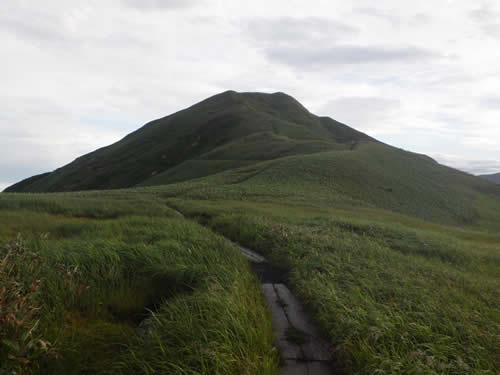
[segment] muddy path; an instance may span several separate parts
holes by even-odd
[[[286,270],[275,266],[270,263],[261,255],[226,238],[229,243],[244,256],[248,259],[251,267],[260,281],[263,295],[271,312],[274,336],[281,355],[280,375],[324,375],[339,374],[332,360],[330,346],[321,336],[318,329],[313,323],[300,302],[286,285]],[[182,213],[175,210],[178,215],[184,217]]]
[[[323,375],[335,373],[328,343],[323,339],[299,301],[285,284],[286,278],[286,271],[274,266],[256,252],[230,241],[236,249],[240,250],[244,256],[248,258],[252,269],[260,280],[263,294],[267,304],[272,314],[274,336],[282,358],[281,375]]]

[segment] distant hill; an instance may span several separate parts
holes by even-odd
[[[228,91],[214,96],[177,113],[151,122],[116,143],[83,156],[54,172],[26,180],[7,188],[7,192],[46,192],[121,188],[132,187],[155,176],[151,183],[168,183],[215,173],[228,169],[285,156],[335,150],[346,150],[361,142],[376,142],[372,138],[330,118],[314,116],[293,98],[285,94],[240,93]],[[188,161],[188,165],[180,166]]]
[[[268,94],[227,91],[166,117],[151,122],[116,143],[83,156],[69,164],[50,173],[29,178],[6,189],[9,192],[47,192],[122,188],[168,184],[192,181],[181,188],[190,189],[197,197],[207,185],[224,199],[237,192],[238,199],[255,191],[279,193],[283,196],[303,194],[305,203],[311,194],[328,202],[373,206],[441,222],[474,223],[491,211],[490,199],[500,200],[500,186],[463,172],[439,164],[427,156],[409,152],[387,145],[332,119],[313,115],[293,98],[283,93]]]
[[[497,174],[481,175],[479,177],[498,183],[500,183],[500,173],[495,173]]]
[[[239,200],[267,194],[271,197],[301,197],[301,201],[305,204],[309,201],[323,201],[326,206],[343,206],[347,209],[368,206],[381,208],[442,223],[459,224],[471,224],[487,217],[496,215],[496,208],[500,202],[500,186],[452,168],[441,165],[427,156],[409,152],[378,142],[363,142],[352,150],[318,152],[306,155],[295,155],[262,162],[249,166],[231,169],[209,176],[185,182],[175,187],[180,191],[189,191],[185,194],[194,199]],[[158,182],[154,178],[146,181],[143,185],[148,185]],[[185,165],[187,170],[193,162],[189,161]]]

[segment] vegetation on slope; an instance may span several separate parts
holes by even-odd
[[[350,204],[370,205],[436,221],[461,224],[480,222],[482,213],[478,208],[478,201],[488,202],[492,197],[500,197],[500,188],[488,182],[441,165],[426,156],[407,152],[378,142],[366,135],[328,118],[314,116],[293,98],[284,94],[239,93],[228,91],[205,100],[189,108],[148,124],[114,144],[79,158],[72,163],[52,173],[33,177],[10,187],[6,191],[56,191],[172,184],[207,177],[201,181],[202,185],[222,186],[220,192],[239,190],[270,190],[288,194],[318,194],[327,202],[344,200]]]
[[[227,171],[204,178],[176,184],[105,192],[88,192],[39,195],[0,194],[0,238],[15,239],[18,232],[25,233],[27,248],[50,265],[41,272],[43,281],[35,307],[41,307],[36,338],[50,344],[32,363],[70,373],[99,372],[105,368],[111,373],[240,373],[244,367],[250,373],[274,373],[278,357],[272,346],[271,327],[255,281],[242,258],[210,232],[171,215],[166,203],[233,239],[264,253],[271,261],[288,271],[288,283],[303,299],[335,350],[335,356],[349,373],[369,374],[376,373],[482,374],[497,373],[500,367],[497,341],[500,330],[498,282],[500,206],[498,186],[451,169],[445,169],[428,158],[368,144],[354,150],[287,157]],[[140,328],[132,317],[140,315],[145,307],[154,308],[154,318]],[[55,303],[47,290],[62,296]],[[3,347],[6,358],[15,349]],[[65,273],[55,272],[62,263]],[[73,288],[67,288],[67,274]],[[62,359],[47,353],[61,353]],[[169,285],[167,292],[158,285]],[[19,331],[13,338],[24,337]],[[402,176],[398,180],[391,170]]]
[[[233,169],[210,176],[171,186],[170,191],[182,191],[186,197],[197,199],[250,198],[255,194],[284,197],[299,198],[305,202],[310,200],[321,201],[327,206],[336,205],[353,208],[366,206],[384,209],[443,223],[458,224],[479,224],[499,216],[491,209],[500,198],[500,187],[471,175],[440,165],[426,156],[411,153],[378,143],[360,143],[355,150],[322,152],[306,155],[297,155]],[[196,169],[196,164],[191,164],[192,169]]]
[[[289,155],[350,147],[353,142],[373,140],[366,135],[333,120],[312,115],[296,100],[285,94],[238,93],[229,91],[205,100],[189,108],[149,123],[118,142],[81,157],[69,164],[49,174],[16,184],[5,190],[12,192],[42,192],[121,188],[133,186],[191,159],[213,160],[217,171],[243,160],[267,160]],[[226,165],[219,161],[232,161]],[[165,179],[169,181],[171,173]]]
[[[195,199],[171,186],[158,188],[166,196],[170,195],[169,204],[232,239],[261,252],[277,265],[287,268],[289,284],[306,304],[333,347],[335,356],[349,374],[494,374],[500,372],[500,353],[498,343],[500,332],[500,298],[498,278],[500,263],[500,236],[497,230],[500,201],[494,202],[497,212],[497,223],[481,227],[446,226],[367,206],[349,207],[343,204],[326,204],[313,193],[304,201],[301,196],[285,196],[264,192],[238,196],[235,190],[229,199]]]
[[[261,298],[259,285],[242,256],[223,240],[206,229],[180,218],[151,195],[142,195],[125,192],[97,193],[47,195],[0,195],[0,373],[33,374],[160,374],[275,374],[277,367],[277,354],[273,347],[270,318]]]
[[[18,365],[40,364],[51,369],[96,372],[106,367],[112,373],[242,373],[271,373],[276,370],[276,354],[272,349],[269,322],[255,282],[244,261],[211,232],[172,216],[165,204],[171,205],[228,237],[256,249],[287,270],[290,286],[303,298],[330,341],[336,355],[348,372],[359,374],[492,374],[500,372],[500,324],[498,272],[500,265],[500,185],[442,166],[429,158],[387,146],[330,119],[313,116],[289,95],[225,92],[175,114],[148,124],[115,144],[85,156],[55,172],[24,181],[9,190],[43,191],[136,186],[128,190],[46,195],[0,195],[0,239],[15,239],[18,232],[25,233],[26,241],[10,243],[0,258],[7,265],[9,249],[29,249],[23,259],[40,259],[41,269],[12,266],[0,281],[12,286],[8,295],[26,295],[18,310],[31,317],[41,307],[39,314],[4,340],[1,355]],[[139,330],[129,318],[154,304],[154,316]],[[24,363],[22,354],[29,344],[37,360]],[[90,363],[89,369],[73,353],[88,350],[82,358]],[[38,319],[41,323],[26,335],[21,333]],[[40,286],[28,274],[45,280]],[[47,285],[54,289],[56,298],[49,296]],[[10,285],[12,278],[25,282]],[[62,359],[56,357],[62,347]]]

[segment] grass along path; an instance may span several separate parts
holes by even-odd
[[[269,264],[265,258],[251,250],[228,240],[234,248],[240,251],[253,265],[252,269],[256,272],[261,284],[263,295],[272,314],[274,339],[280,350],[281,360],[280,375],[331,375],[334,370],[334,364],[331,357],[329,344],[324,340],[299,301],[283,282],[284,278],[283,271]]]
[[[310,319],[302,305],[285,284],[285,271],[272,265],[261,255],[228,239],[226,239],[234,248],[247,258],[261,283],[262,292],[272,315],[273,325],[273,331],[276,343],[280,349],[281,359],[280,375],[331,375],[335,370],[330,351],[330,346],[321,336],[317,328]],[[174,210],[177,215],[184,217],[180,211]],[[338,369],[335,373],[339,373]]]
[[[260,250],[272,264],[282,266],[287,272],[287,280],[301,300],[305,302],[312,315],[333,348],[335,357],[350,374],[413,374],[486,375],[500,373],[500,353],[498,343],[500,328],[498,274],[500,260],[497,246],[490,242],[498,236],[493,232],[476,232],[475,228],[457,227],[423,223],[414,219],[392,221],[392,217],[379,210],[377,218],[362,219],[355,210],[350,217],[340,216],[336,210],[325,207],[307,211],[299,204],[295,207],[269,201],[248,203],[244,201],[225,201],[194,200],[174,198],[169,203],[216,231],[243,245]]]
[[[270,315],[262,298],[259,284],[244,258],[222,238],[192,221],[182,219],[150,197],[144,199],[125,192],[32,195],[0,195],[0,373],[19,374],[117,375],[154,374],[196,375],[209,374],[234,375],[276,375],[278,371],[278,357],[273,341]],[[146,307],[154,311],[147,323],[136,327],[148,314]]]

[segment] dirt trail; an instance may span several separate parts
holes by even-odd
[[[311,321],[298,300],[285,284],[286,276],[286,271],[272,265],[263,257],[255,252],[227,239],[229,243],[243,254],[250,262],[252,269],[257,275],[261,283],[263,294],[272,314],[273,328],[276,343],[280,350],[282,361],[280,375],[330,375],[335,373],[328,343],[323,340],[317,329]],[[180,216],[185,216],[178,211],[174,211]]]
[[[325,375],[334,373],[328,344],[321,337],[318,331],[309,318],[298,300],[284,283],[286,275],[284,271],[271,265],[263,257],[249,249],[230,241],[252,264],[252,268],[261,281],[263,294],[272,314],[274,336],[282,357],[281,375]]]

